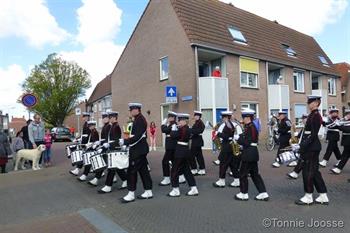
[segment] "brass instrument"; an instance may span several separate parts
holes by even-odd
[[[220,151],[221,149],[221,145],[220,138],[216,136],[215,137],[213,140],[214,146],[215,144],[216,149]]]
[[[230,145],[232,145],[233,155],[235,156],[239,156],[241,153],[241,148],[239,144],[238,145],[237,141],[233,140],[232,144]],[[235,134],[236,134],[240,135],[238,134],[243,133],[243,130],[242,130],[240,125],[237,121],[236,123],[237,125],[235,127]],[[240,133],[239,133],[237,129],[239,126],[241,131]]]
[[[294,144],[298,144],[299,143],[299,139],[297,138],[295,134],[296,132],[295,123],[293,123],[291,129],[291,140],[290,138],[289,143],[290,145]]]

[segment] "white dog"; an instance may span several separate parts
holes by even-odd
[[[23,149],[18,151],[16,157],[16,162],[14,170],[17,171],[19,163],[21,162],[21,166],[23,170],[24,166],[24,161],[27,160],[33,161],[32,162],[32,168],[33,170],[37,170],[40,169],[39,164],[39,160],[41,155],[46,149],[45,145],[40,145],[35,149]]]

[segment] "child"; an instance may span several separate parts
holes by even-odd
[[[152,149],[152,147],[155,152],[156,150],[156,127],[155,122],[152,121],[150,124],[150,129],[149,127],[150,133],[150,152]]]
[[[16,134],[16,136],[12,143],[12,148],[14,152],[18,152],[20,150],[25,148],[23,137],[23,133],[24,132],[20,131]]]
[[[46,167],[51,166],[51,152],[52,138],[51,133],[49,129],[47,129],[44,137],[44,141],[45,143],[46,149],[44,153],[44,162]]]

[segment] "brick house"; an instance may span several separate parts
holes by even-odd
[[[92,119],[97,121],[97,128],[100,130],[103,126],[102,117],[101,113],[103,112],[110,111],[112,106],[112,102],[111,81],[111,76],[109,75],[97,84],[87,102],[87,111],[91,112],[92,114],[91,120]]]
[[[26,126],[26,121],[27,121],[24,116],[22,118],[14,117],[12,117],[10,122],[9,123],[9,127],[10,131],[13,135],[14,137],[22,128],[22,127]]]
[[[242,107],[254,108],[265,127],[270,115],[280,109],[286,110],[293,121],[298,121],[302,113],[307,112],[306,95],[311,94],[321,95],[323,99],[320,109],[325,113],[330,106],[341,107],[341,87],[338,74],[334,69],[331,61],[315,40],[314,38],[279,24],[235,7],[215,0],[150,0],[111,75],[113,109],[120,112],[122,125],[128,117],[127,102],[138,101],[144,104],[143,110],[149,121],[155,121],[158,126],[169,110],[192,113],[196,109],[203,111],[203,119],[214,124],[219,120],[220,112],[227,109],[234,110],[238,116]],[[165,100],[165,89],[166,85],[175,85],[178,91],[178,100],[176,104],[168,104]],[[210,129],[206,129],[204,135],[206,147],[210,147]],[[221,71],[221,78],[212,78],[212,72],[217,65]],[[266,135],[267,129],[263,127],[262,135]],[[158,132],[158,137],[160,145],[162,135]]]
[[[349,82],[350,76],[350,64],[349,64],[345,62],[341,63],[338,63],[334,64],[335,69],[336,69],[340,76],[341,83],[342,89],[342,102],[343,108],[349,108],[350,106],[350,86]]]

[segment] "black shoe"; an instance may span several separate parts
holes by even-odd
[[[307,203],[300,201],[302,200],[299,200],[295,201],[296,206],[297,205],[306,206],[313,205],[314,203],[315,202]]]
[[[137,198],[138,199],[144,200],[147,199],[152,199],[153,197],[154,196],[148,197],[143,197],[142,195],[138,195]]]
[[[99,194],[106,194],[111,193],[111,191],[109,192],[104,191],[101,189],[97,191]]]
[[[130,201],[128,201],[123,198],[119,199],[122,201],[120,202],[125,204],[128,203],[133,202],[136,200],[134,199]]]
[[[225,186],[221,186],[216,184],[216,182],[214,182],[213,185],[215,188],[225,188]]]

